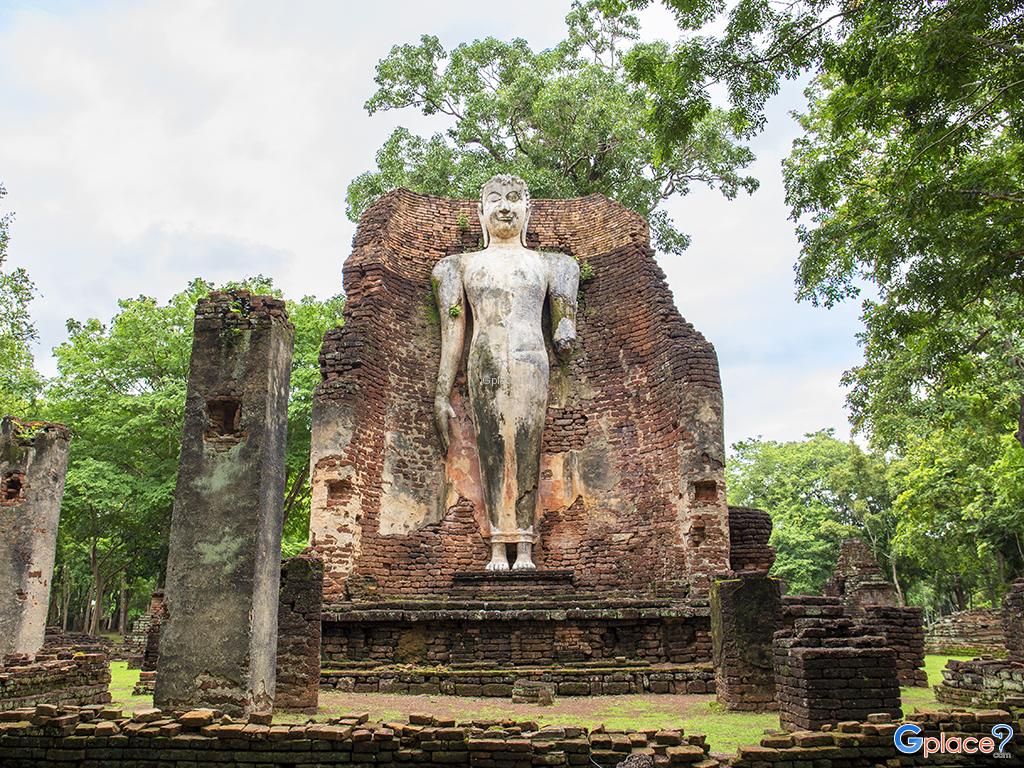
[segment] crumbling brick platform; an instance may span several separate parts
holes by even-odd
[[[927,654],[962,655],[969,653],[1002,655],[1006,652],[1002,612],[997,609],[971,609],[950,614],[942,617],[927,628],[925,640]]]
[[[1009,702],[1024,706],[1024,664],[988,657],[969,660],[949,660],[942,671],[943,681],[934,687],[936,699],[945,704],[972,707],[988,707],[1004,705]]]
[[[106,657],[100,653],[73,653],[66,651],[53,654],[38,654],[34,658],[12,655],[5,657],[0,670],[0,712],[38,704],[70,704],[74,705],[109,702],[110,669]]]

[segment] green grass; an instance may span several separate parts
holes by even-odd
[[[128,670],[127,662],[121,661],[111,662],[111,681],[109,689],[112,697],[112,704],[121,706],[125,711],[134,711],[138,709],[152,707],[152,698],[148,696],[133,696],[132,691],[139,678],[139,670]]]
[[[460,721],[509,719],[532,720],[545,725],[578,725],[592,729],[602,725],[611,730],[683,729],[686,733],[704,733],[714,753],[733,754],[738,746],[758,743],[765,730],[779,729],[778,714],[731,712],[722,709],[712,696],[671,696],[649,695],[584,698],[559,697],[553,706],[513,705],[506,699],[374,694],[348,694],[326,691],[321,693],[321,707],[314,719],[321,721],[367,710],[373,722],[404,721],[410,712],[423,712]],[[904,712],[909,714],[916,708],[935,708],[944,706],[935,701],[932,686],[941,681],[941,671],[949,659],[970,657],[928,655],[925,664],[929,688],[905,688],[901,690]],[[111,664],[112,680],[110,688],[114,703],[129,711],[153,705],[150,697],[130,695],[139,674],[137,670],[128,670],[124,661]],[[305,723],[309,715],[278,712],[273,720],[280,723]]]

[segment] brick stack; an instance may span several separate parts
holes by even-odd
[[[0,712],[37,704],[81,704],[110,702],[110,670],[106,657],[100,653],[77,653],[64,652],[57,654],[39,654],[35,657],[6,656],[0,670]]]
[[[166,610],[163,600],[163,595],[161,591],[157,600],[157,593],[154,594],[148,615],[149,619],[146,626],[146,640],[141,658],[139,662],[139,668],[146,672],[155,672],[158,663],[161,633],[166,616]]]
[[[923,609],[916,607],[864,606],[864,616],[858,619],[868,633],[882,635],[896,654],[896,663],[899,680],[902,686],[928,687],[927,675],[924,669],[924,646]]]
[[[1010,661],[1024,664],[1024,579],[1019,579],[1012,583],[1008,592],[1004,598],[1002,619],[1006,646]]]
[[[93,636],[83,632],[69,632],[54,626],[46,628],[43,650],[45,654],[56,654],[62,652],[103,653],[109,660],[113,660],[117,654],[122,653],[121,649],[116,648],[110,638]]]
[[[716,354],[711,344],[679,315],[649,243],[648,225],[641,217],[598,195],[574,200],[534,200],[528,234],[529,247],[568,254],[588,263],[596,276],[582,285],[577,351],[564,367],[552,363],[548,414],[543,437],[542,476],[534,560],[540,570],[572,570],[574,591],[616,595],[658,594],[706,600],[711,575],[729,570],[729,530],[725,498],[721,387]],[[327,332],[321,354],[322,381],[315,392],[313,408],[311,538],[325,562],[325,602],[335,606],[347,601],[448,595],[456,574],[482,570],[489,558],[473,445],[456,438],[448,468],[440,450],[432,412],[440,339],[429,279],[432,267],[444,256],[478,249],[481,235],[475,201],[438,198],[397,190],[380,198],[363,215],[344,271],[345,327]],[[455,383],[456,436],[471,434],[465,383],[461,376]]]
[[[847,611],[840,598],[820,596],[798,595],[787,595],[782,598],[783,614],[782,629],[793,629],[797,620],[802,619],[840,619],[847,616]]]
[[[1003,631],[1001,611],[993,609],[974,609],[952,613],[941,618],[929,627],[926,634],[926,652],[934,654],[957,655],[972,653],[999,653],[1005,649],[1005,636]]]
[[[317,556],[306,553],[282,562],[280,596],[278,611],[278,631],[276,681],[274,708],[311,712],[317,711],[320,676],[321,636],[321,619],[323,596],[323,563]]]
[[[729,506],[730,566],[733,571],[769,571],[775,560],[775,549],[768,544],[772,531],[771,519],[767,512],[753,508]]]
[[[743,571],[735,579],[715,581],[712,588],[712,628],[717,700],[729,710],[765,711],[777,709],[771,637],[782,625],[781,583],[776,579],[769,578],[765,572]]]
[[[895,653],[880,635],[864,635],[862,626],[850,618],[827,619],[796,619],[793,629],[779,630],[773,641],[776,689],[782,726],[788,730],[813,729],[843,721],[866,719],[869,714],[884,713],[894,717],[899,716],[901,705]]]
[[[409,722],[368,723],[365,716],[337,718],[328,723],[290,725],[230,719],[213,710],[195,710],[173,718],[153,708],[126,717],[119,709],[95,707],[69,708],[44,707],[13,712],[0,720],[0,763],[7,768],[44,768],[74,764],[115,768],[133,768],[140,765],[217,765],[226,768],[248,768],[254,764],[288,766],[372,764],[429,766],[500,766],[510,768],[533,768],[537,766],[579,766],[612,768],[632,755],[648,755],[659,765],[716,768],[719,762],[710,756],[705,736],[676,730],[633,732],[592,731],[572,726],[539,728],[535,722],[478,721],[457,725],[455,721],[410,715]]]

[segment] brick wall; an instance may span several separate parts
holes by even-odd
[[[974,707],[988,707],[1005,704],[1008,700],[1024,707],[1024,664],[988,657],[969,660],[949,660],[942,671],[943,681],[934,687],[936,699],[945,704]]]
[[[995,609],[973,609],[953,613],[943,617],[928,627],[926,634],[926,648],[928,653],[953,654],[967,650],[991,653],[1005,650],[1005,638],[1002,613]]]
[[[650,247],[645,221],[599,195],[574,200],[534,200],[529,229],[529,247],[564,252],[590,263],[596,275],[582,289],[578,351],[567,365],[551,364],[549,412],[544,434],[538,536],[534,557],[539,569],[571,569],[576,590],[627,593],[706,594],[709,576],[729,569],[729,543],[724,481],[721,389],[715,349],[680,316]],[[446,467],[431,412],[441,342],[429,282],[430,269],[442,256],[478,249],[480,230],[474,202],[443,199],[398,190],[378,200],[363,216],[343,274],[347,298],[344,327],[326,333],[321,355],[322,382],[315,392],[313,417],[311,542],[325,560],[325,599],[332,604],[350,597],[390,597],[448,593],[455,573],[482,569],[488,558],[474,449],[464,436],[470,434],[464,377],[457,380],[452,402],[458,415],[452,452]]]

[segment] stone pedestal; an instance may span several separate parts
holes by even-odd
[[[0,659],[7,654],[35,654],[43,646],[54,562],[57,531],[66,473],[69,436],[67,429],[59,424],[23,421],[6,416],[0,425]]]
[[[766,711],[777,709],[772,661],[772,637],[782,626],[781,583],[763,572],[742,572],[735,578],[713,582],[711,599],[711,622],[717,698],[728,710]]]
[[[284,458],[293,331],[281,300],[241,292],[215,293],[198,302],[179,469],[172,520],[166,587],[166,616],[162,633],[154,702],[168,711],[205,706],[236,714],[271,710],[274,694],[283,498],[285,477]]]

